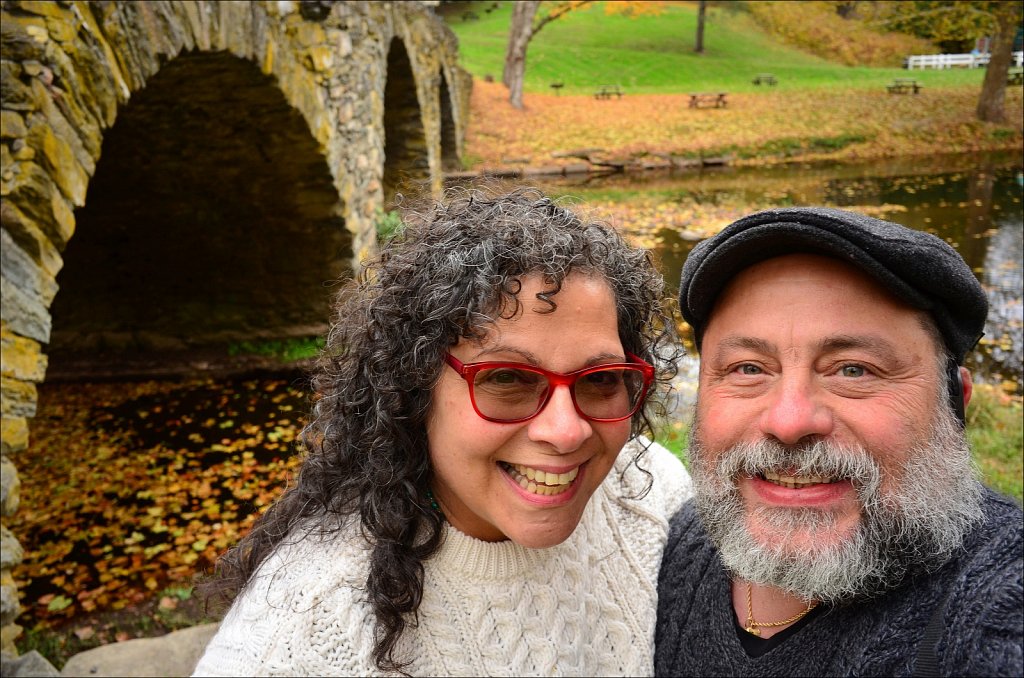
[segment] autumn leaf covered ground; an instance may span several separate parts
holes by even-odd
[[[1021,87],[1007,88],[1007,125],[983,124],[974,119],[979,89],[973,85],[924,89],[919,95],[888,95],[885,90],[856,88],[785,91],[770,90],[730,95],[727,108],[688,108],[688,94],[627,94],[620,99],[596,100],[590,95],[525,94],[525,110],[516,110],[507,102],[507,89],[499,83],[475,80],[472,97],[471,121],[466,141],[466,164],[474,170],[574,164],[580,159],[565,154],[582,148],[599,157],[622,160],[643,159],[726,157],[734,164],[763,164],[802,160],[849,160],[1017,149],[1024,143]]]
[[[834,20],[834,9],[823,3],[730,3],[709,8],[704,54],[694,53],[696,3],[666,2],[658,13],[615,13],[610,3],[597,2],[568,13],[544,27],[530,42],[525,71],[525,110],[515,110],[508,104],[508,91],[500,82],[512,2],[448,3],[440,9],[459,38],[462,64],[475,78],[464,160],[470,170],[573,164],[580,159],[565,154],[578,149],[600,149],[597,159],[655,161],[724,157],[736,165],[822,159],[843,160],[974,152],[997,149],[1020,149],[1024,142],[1020,86],[1006,88],[1006,124],[982,124],[974,118],[984,72],[980,69],[915,70],[911,73],[898,67],[904,50],[923,49],[918,43],[902,44],[895,34],[876,35],[889,49],[879,68],[863,50],[867,42],[862,24]],[[689,108],[691,92],[728,92],[727,108]],[[914,77],[924,88],[916,95],[890,95],[885,88],[896,77]],[[599,86],[611,83],[625,91],[623,97],[598,100],[593,95]],[[753,85],[753,75],[769,70],[778,77],[777,87]],[[816,43],[820,54],[811,54],[790,44],[794,35]],[[773,33],[755,20],[755,5],[772,14]],[[830,28],[828,40],[819,34],[826,23]],[[549,84],[563,85],[557,94]],[[849,65],[860,54],[860,65]]]
[[[296,382],[279,378],[239,381],[184,380],[43,385],[30,447],[18,459],[25,471],[21,476],[21,508],[9,524],[25,550],[25,560],[14,572],[26,609],[18,621],[29,629],[21,649],[36,648],[58,665],[76,651],[107,642],[162,633],[206,620],[204,605],[191,594],[195,574],[209,570],[216,556],[235,543],[282,488],[299,461],[294,443],[307,409],[308,390]]]

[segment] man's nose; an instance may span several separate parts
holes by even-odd
[[[568,386],[562,385],[554,388],[549,401],[540,413],[528,422],[528,436],[531,441],[549,444],[556,453],[563,454],[573,452],[581,446],[593,433],[591,422],[582,417],[576,409]]]
[[[770,392],[765,396],[770,400],[761,415],[760,427],[763,434],[773,437],[783,444],[794,444],[805,438],[826,436],[832,433],[834,424],[833,413],[824,401],[824,393],[813,383],[813,377],[805,375],[782,375],[777,380]]]

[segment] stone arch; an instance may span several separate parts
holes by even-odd
[[[337,279],[348,268],[351,240],[340,215],[342,210],[326,161],[300,114],[288,105],[275,82],[251,62],[225,52],[190,51],[171,59],[123,106],[113,127],[104,136],[102,155],[83,207],[76,211],[76,234],[64,251],[65,265],[58,278],[61,289],[51,307],[50,373],[60,368],[60,360],[76,353],[116,350],[122,359],[125,351],[171,350],[257,338],[323,335],[329,313],[329,289],[323,283]]]
[[[281,124],[283,139],[272,139],[263,148],[272,160],[284,158],[282,147],[296,143],[295,171],[304,178],[283,192],[311,194],[303,227],[326,236],[329,246],[348,250],[355,265],[375,248],[374,217],[383,204],[384,126],[381,101],[391,40],[398,35],[408,64],[403,81],[419,100],[436,100],[434,72],[447,69],[457,154],[461,152],[468,112],[470,77],[458,67],[456,39],[425,3],[374,3],[266,1],[220,2],[214,0],[92,3],[79,0],[58,3],[6,0],[2,7],[2,182],[0,186],[0,297],[2,423],[0,455],[2,517],[10,517],[18,509],[17,453],[28,446],[29,422],[36,412],[36,385],[46,377],[57,278],[68,255],[68,280],[74,280],[75,229],[96,231],[110,240],[117,226],[101,213],[91,215],[94,188],[114,197],[124,188],[103,189],[105,168],[128,167],[130,142],[116,142],[119,129],[131,129],[146,120],[167,124],[154,102],[175,88],[160,79],[227,68],[228,81],[238,84],[252,77],[255,91],[279,96],[262,99],[269,118]],[[440,128],[436,106],[418,106],[419,129],[408,119],[394,135],[409,175],[439,186]],[[19,604],[9,569],[21,559],[21,547],[6,527],[2,527],[2,601],[0,615],[5,651],[13,650]],[[137,323],[134,341],[151,329],[149,340],[182,340]],[[269,187],[280,174],[265,172],[261,184]],[[395,94],[411,117],[409,98]],[[415,137],[408,143],[399,138],[407,128]],[[288,229],[279,213],[273,224]],[[165,151],[160,158],[173,167]]]
[[[416,82],[408,53],[402,40],[396,37],[391,40],[388,51],[383,115],[384,145],[384,170],[383,174],[384,210],[392,209],[396,193],[421,193],[426,185],[429,191],[430,167],[426,131],[423,124]]]

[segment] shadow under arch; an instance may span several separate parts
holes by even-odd
[[[441,168],[443,172],[458,171],[462,169],[462,163],[459,156],[458,149],[457,129],[453,111],[452,96],[443,67],[439,75],[440,80],[439,95],[440,124]]]
[[[102,154],[82,208],[76,211],[77,231],[65,250],[65,266],[58,277],[60,290],[53,302],[49,377],[61,369],[62,359],[79,352],[176,350],[248,339],[320,335],[326,330],[331,287],[324,284],[347,273],[352,242],[327,162],[302,115],[288,104],[272,76],[263,75],[253,63],[224,52],[190,52],[170,60],[120,110],[116,123],[104,136]]]
[[[384,101],[384,159],[383,178],[384,210],[392,210],[395,206],[395,198],[398,193],[418,193],[430,186],[430,173],[428,147],[415,79],[406,48],[400,39],[394,37],[389,46]]]

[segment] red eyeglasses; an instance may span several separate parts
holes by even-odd
[[[629,418],[641,407],[654,376],[654,368],[633,354],[626,354],[631,362],[596,365],[565,374],[553,372],[527,364],[511,362],[481,362],[464,364],[449,353],[445,360],[468,384],[472,404],[478,415],[488,421],[500,423],[517,423],[529,420],[539,414],[548,403],[556,386],[568,385],[576,411],[585,419],[597,422],[616,422]]]

